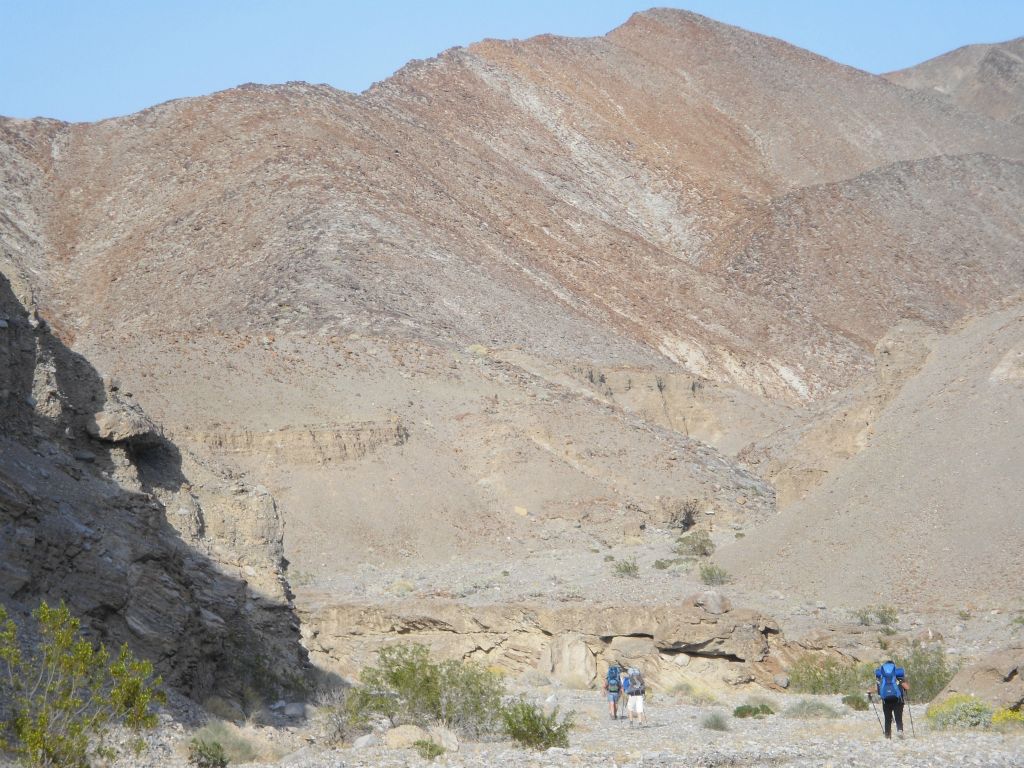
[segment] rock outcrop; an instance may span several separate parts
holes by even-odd
[[[91,635],[113,644],[128,642],[139,655],[152,660],[171,686],[200,699],[216,691],[237,698],[246,687],[268,696],[302,681],[307,664],[284,574],[281,520],[271,496],[210,470],[180,453],[131,397],[100,377],[87,361],[66,348],[43,321],[17,297],[9,279],[0,272],[0,369],[2,373],[0,445],[0,598],[17,615],[39,602],[64,600]]]
[[[303,635],[314,659],[323,666],[353,678],[363,666],[373,665],[378,648],[398,642],[421,642],[442,658],[475,659],[517,674],[535,670],[568,686],[584,688],[596,686],[607,664],[617,663],[642,667],[649,681],[667,690],[697,674],[697,664],[688,670],[692,658],[711,663],[700,666],[700,674],[728,678],[740,671],[768,686],[779,669],[772,651],[785,645],[775,621],[755,611],[729,608],[723,598],[704,593],[674,605],[547,606],[527,603],[474,606],[439,600],[406,601],[383,605],[349,604],[324,606],[303,616]]]
[[[935,699],[939,701],[953,694],[968,694],[977,697],[995,707],[1020,710],[1024,705],[1024,646],[1017,645],[988,654],[980,659],[960,669],[943,691]]]

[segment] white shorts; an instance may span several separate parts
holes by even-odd
[[[631,713],[640,714],[644,713],[644,695],[635,696],[631,694],[628,698],[627,711]]]

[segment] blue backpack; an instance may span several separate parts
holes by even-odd
[[[905,669],[896,666],[892,661],[887,661],[875,671],[878,694],[882,699],[891,698],[902,698],[902,690],[898,683],[903,680],[905,676]]]
[[[620,671],[618,666],[610,666],[606,675],[607,691],[610,693],[618,693],[620,689]]]

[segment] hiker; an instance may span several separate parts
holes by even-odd
[[[607,698],[610,717],[615,721],[617,718],[617,708],[621,693],[620,667],[616,664],[611,664],[607,672],[602,688]]]
[[[876,686],[876,691],[882,702],[884,718],[884,734],[886,739],[891,739],[891,727],[894,718],[896,725],[898,738],[904,738],[903,724],[904,693],[909,690],[904,669],[898,666],[890,659],[885,662],[875,670]],[[868,690],[869,699],[873,691]]]
[[[646,690],[644,678],[641,672],[635,668],[629,668],[628,673],[628,686],[626,690],[628,697],[627,711],[630,724],[632,728],[634,716],[636,716],[638,726],[645,726],[647,722],[644,703]]]
[[[620,688],[619,711],[619,718],[627,718],[628,693],[629,677],[627,668],[620,666]]]

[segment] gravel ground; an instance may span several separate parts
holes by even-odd
[[[854,712],[838,704],[837,697],[814,697],[833,705],[843,716],[833,720],[800,720],[778,715],[758,720],[742,720],[731,717],[731,709],[742,700],[703,707],[666,700],[651,702],[647,727],[631,727],[626,721],[610,721],[597,692],[560,691],[547,701],[577,712],[577,724],[569,748],[536,752],[515,747],[509,742],[463,743],[459,751],[445,753],[433,764],[456,768],[570,766],[681,766],[707,768],[714,766],[791,766],[795,768],[894,765],[916,768],[983,766],[1019,768],[1024,765],[1024,730],[1007,733],[992,731],[933,731],[927,725],[923,706],[912,707],[916,736],[911,737],[908,717],[906,740],[885,741],[873,712]],[[286,766],[290,768],[358,768],[425,765],[429,763],[413,751],[374,746],[362,749],[323,747],[317,744],[314,725],[245,730],[248,738],[260,742],[264,762],[248,763],[251,768]],[[168,724],[149,738],[149,749],[142,755],[120,760],[116,768],[185,768],[187,744],[193,732],[177,724]],[[721,733],[702,726],[703,718],[713,711],[725,714],[730,729]],[[778,696],[773,700],[782,708],[795,701],[797,697]]]

